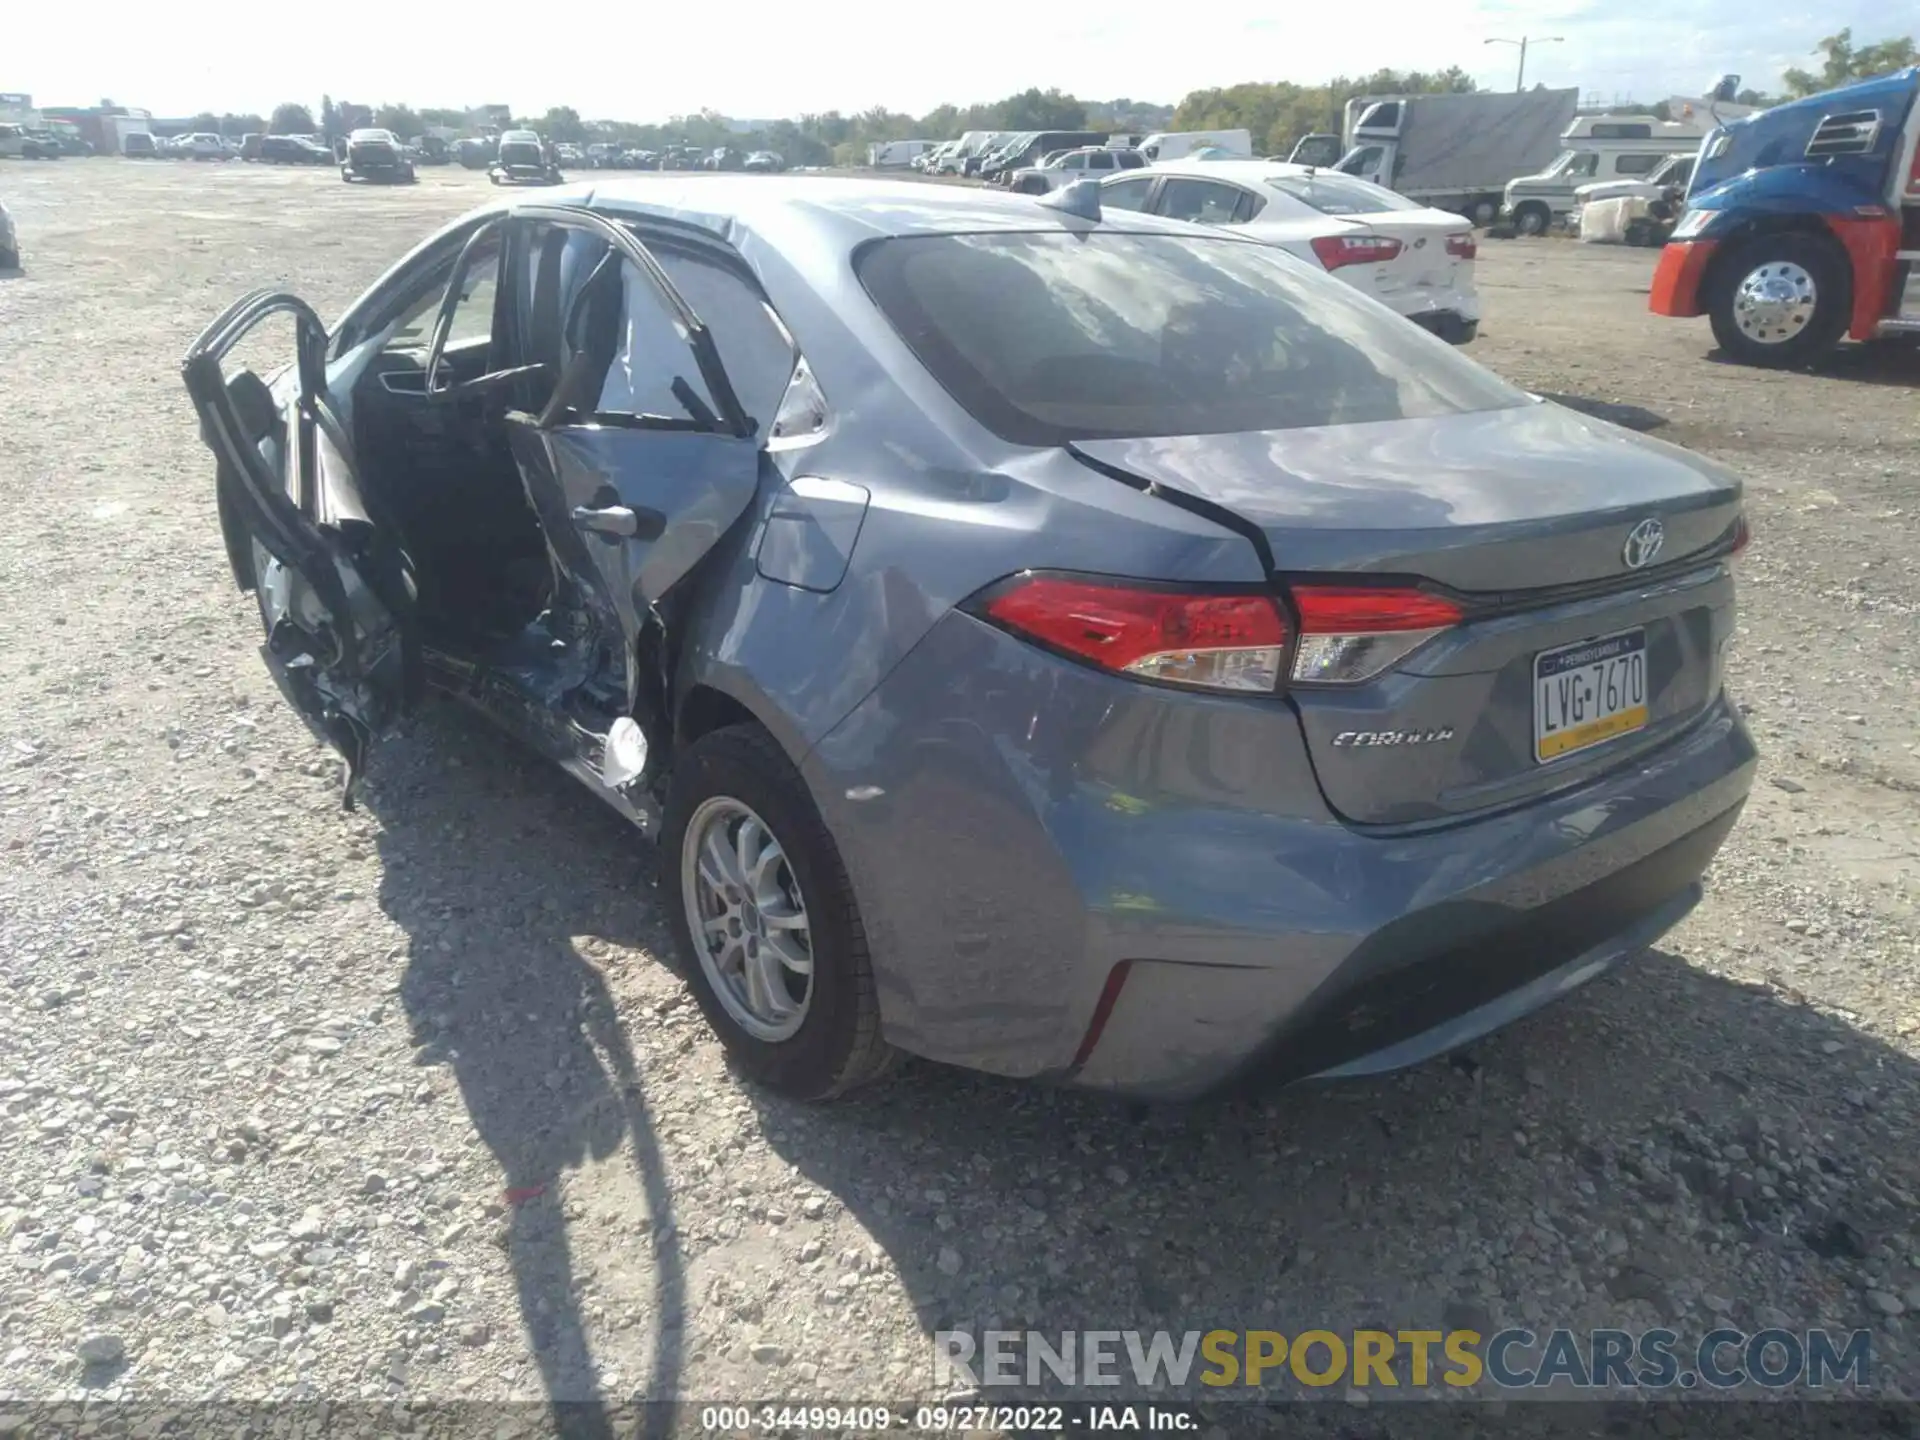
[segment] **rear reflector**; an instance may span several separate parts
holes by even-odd
[[[1388,237],[1343,235],[1315,237],[1311,242],[1314,252],[1328,272],[1350,265],[1390,261],[1401,253],[1403,246],[1400,241]]]
[[[1047,646],[1116,673],[1218,691],[1272,693],[1277,687],[1290,629],[1276,602],[1266,595],[1185,593],[1149,588],[1129,582],[1028,574],[987,602],[984,612],[1002,627]]]
[[[1450,256],[1471,261],[1477,257],[1477,243],[1471,232],[1449,236],[1446,243],[1447,252]]]
[[[1291,590],[1300,616],[1301,636],[1290,673],[1295,681],[1322,684],[1352,684],[1370,679],[1394,665],[1462,618],[1460,608],[1448,600],[1412,588],[1298,585]]]

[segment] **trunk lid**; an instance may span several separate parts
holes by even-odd
[[[1473,261],[1449,253],[1448,241],[1451,236],[1472,236],[1471,222],[1464,217],[1432,209],[1381,212],[1358,217],[1368,233],[1398,241],[1402,250],[1390,260],[1373,265],[1371,293],[1385,300],[1415,292],[1449,292],[1470,286]]]
[[[1448,417],[1253,433],[1074,442],[1073,449],[1102,466],[1230,514],[1264,537],[1276,576],[1374,576],[1436,583],[1463,598],[1468,618],[1383,674],[1359,684],[1291,690],[1323,792],[1336,812],[1355,823],[1424,823],[1506,805],[1574,784],[1658,744],[1702,715],[1721,691],[1721,650],[1732,626],[1732,581],[1724,563],[1686,559],[1724,544],[1740,518],[1740,482],[1708,461],[1548,403]],[[1570,666],[1605,693],[1609,685],[1637,686],[1632,729],[1576,750],[1542,753],[1537,710],[1566,723]],[[1651,563],[1628,565],[1628,536],[1649,519],[1659,522],[1664,538]],[[1595,653],[1539,663],[1542,654],[1620,636]],[[1637,676],[1606,667],[1629,652],[1641,655]]]

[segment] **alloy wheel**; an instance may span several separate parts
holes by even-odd
[[[814,990],[812,936],[805,900],[786,852],[766,822],[745,803],[724,795],[702,802],[687,824],[680,858],[683,903],[700,963],[712,990],[731,1019],[754,1038],[773,1043],[791,1038],[805,1022]]]

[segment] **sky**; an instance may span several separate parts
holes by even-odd
[[[1526,80],[1643,102],[1703,92],[1722,73],[1740,73],[1747,87],[1775,90],[1784,67],[1812,64],[1816,40],[1850,24],[1859,43],[1920,32],[1919,0],[1406,0],[1374,0],[1362,9],[1305,0],[1211,0],[1190,10],[1161,0],[1115,0],[1037,7],[1022,0],[974,0],[947,6],[889,0],[735,0],[732,4],[533,5],[467,0],[450,6],[353,0],[179,8],[143,0],[95,0],[78,13],[47,3],[14,6],[0,51],[0,91],[28,91],[39,104],[92,104],[104,98],[174,117],[204,111],[266,114],[283,99],[317,105],[322,93],[366,103],[461,106],[506,102],[522,115],[570,104],[585,117],[650,122],[708,107],[741,119],[882,106],[921,115],[940,103],[990,101],[1031,86],[1058,87],[1083,98],[1176,102],[1190,90],[1254,80],[1317,83],[1335,74],[1461,66],[1490,88],[1514,84],[1517,51],[1488,37],[1562,37],[1530,46]]]

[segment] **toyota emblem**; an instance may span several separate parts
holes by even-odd
[[[1638,524],[1628,533],[1623,549],[1623,560],[1628,569],[1641,569],[1652,563],[1660,553],[1664,540],[1664,528],[1660,519],[1649,517]]]

